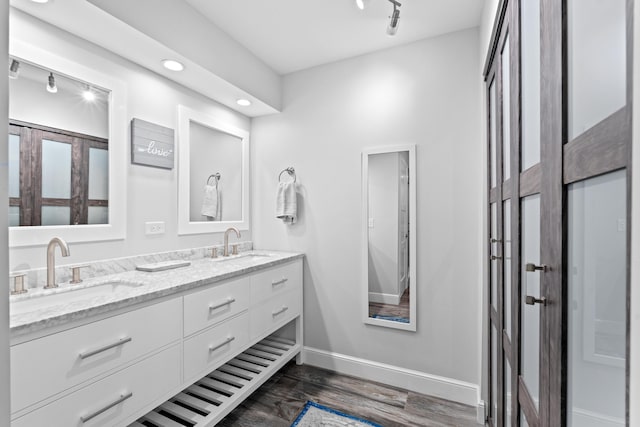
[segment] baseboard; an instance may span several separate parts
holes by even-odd
[[[419,393],[438,397],[479,408],[478,399],[478,385],[444,377],[429,374],[422,372],[350,356],[309,347],[303,347],[305,364],[332,370],[339,373],[358,377],[405,389]]]
[[[574,408],[572,412],[572,418],[573,416],[572,424],[577,426],[586,427],[621,427],[625,426],[625,419],[613,417],[590,411],[578,408]]]
[[[486,413],[485,402],[481,400],[477,405],[476,410],[477,414],[475,415],[477,416],[476,420],[478,424],[484,425],[486,420]]]
[[[371,303],[377,303],[388,304],[399,305],[400,303],[401,295],[369,292],[368,297],[368,301]]]

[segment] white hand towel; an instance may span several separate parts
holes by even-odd
[[[276,200],[276,217],[283,220],[283,222],[292,224],[296,222],[297,218],[297,200],[296,195],[295,182],[280,182],[278,186]]]
[[[205,185],[204,190],[204,196],[201,211],[201,215],[209,217],[215,220],[217,216],[218,206],[218,191],[216,186],[210,185]]]

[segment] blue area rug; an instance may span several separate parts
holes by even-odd
[[[387,320],[394,321],[404,323],[409,323],[409,319],[404,317],[394,316],[387,316],[375,314],[370,317],[383,320]]]
[[[320,426],[337,427],[383,427],[378,424],[343,413],[313,402],[308,401],[299,415],[290,427],[316,427]]]

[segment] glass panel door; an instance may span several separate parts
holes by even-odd
[[[626,304],[626,262],[627,258],[626,221],[626,170],[620,170],[569,185],[568,193],[568,278],[569,302],[568,325],[568,370],[567,427],[577,427],[589,425],[625,426]]]

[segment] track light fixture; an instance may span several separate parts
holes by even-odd
[[[389,24],[387,28],[387,34],[391,36],[395,35],[397,31],[399,23],[400,12],[399,8],[402,4],[395,0],[387,0],[393,4],[393,12],[390,18]]]
[[[9,73],[9,77],[12,79],[17,79],[19,74],[19,72],[20,62],[14,59],[13,59],[10,66]]]
[[[58,90],[56,84],[54,76],[52,72],[51,71],[48,78],[48,82],[46,88],[48,92],[53,93],[57,93]]]
[[[84,89],[82,93],[83,98],[88,102],[92,102],[96,100],[96,95],[93,91],[89,85],[85,85]]]

